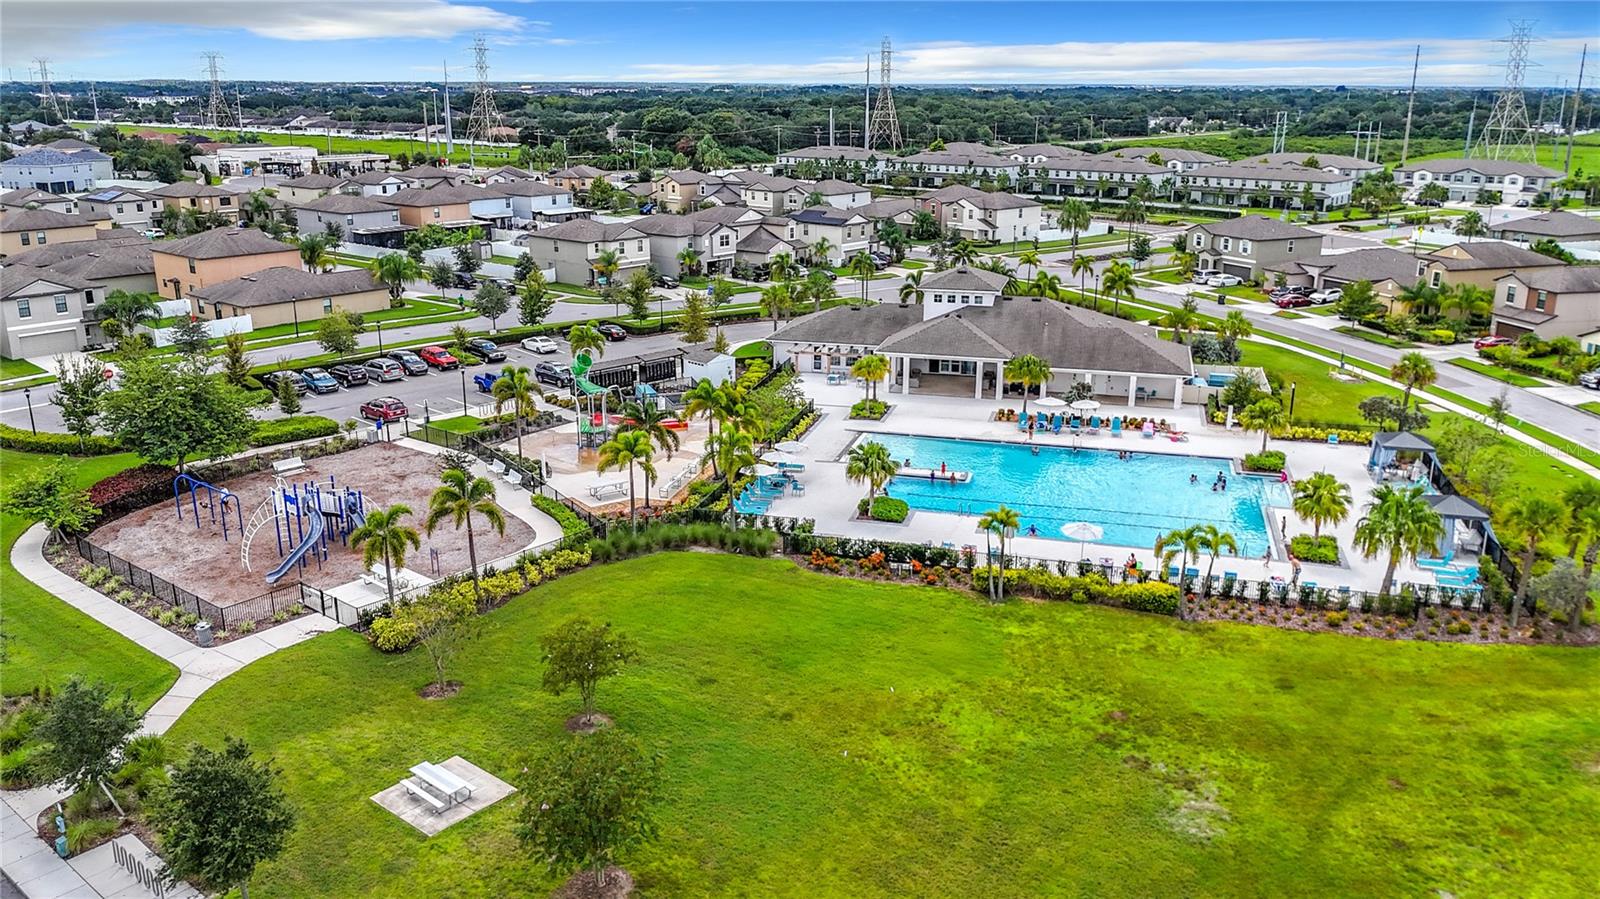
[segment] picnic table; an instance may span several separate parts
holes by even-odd
[[[443,767],[425,761],[411,767],[410,771],[412,775],[441,797],[447,805],[457,803],[471,798],[473,788],[466,782]]]

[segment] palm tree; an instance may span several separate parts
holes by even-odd
[[[482,596],[472,520],[474,513],[481,515],[496,532],[503,536],[506,524],[504,514],[495,502],[496,488],[491,480],[474,476],[461,468],[446,467],[441,474],[441,486],[435,489],[430,498],[429,512],[425,521],[427,533],[432,534],[440,522],[450,518],[457,530],[465,526],[467,532],[470,564],[477,601],[481,604]]]
[[[629,512],[630,526],[635,524],[635,493],[634,470],[636,466],[644,470],[648,479],[654,476],[653,455],[654,447],[648,434],[639,430],[621,430],[598,448],[598,472],[627,468],[629,472]]]
[[[849,272],[859,280],[861,287],[861,296],[862,306],[866,306],[868,283],[871,277],[876,271],[876,265],[871,256],[864,251],[860,251],[849,260]]]
[[[1395,296],[1395,301],[1401,304],[1411,313],[1425,317],[1431,314],[1440,302],[1439,291],[1427,285],[1424,281],[1419,280],[1411,285],[1400,289]]]
[[[258,190],[250,193],[245,201],[241,210],[250,223],[263,230],[271,223],[273,215],[272,207],[264,191]]]
[[[1034,277],[1028,284],[1028,292],[1043,298],[1059,299],[1061,297],[1062,283],[1058,275],[1041,271],[1036,273]]]
[[[400,519],[412,514],[412,510],[404,504],[395,504],[386,509],[374,509],[366,513],[364,523],[349,535],[350,547],[363,549],[363,567],[369,571],[380,557],[384,563],[389,605],[393,606],[395,600],[393,570],[405,567],[407,546],[415,549],[420,548],[420,538],[416,529],[400,524]]]
[[[1024,388],[1023,416],[1027,414],[1028,391],[1033,387],[1042,385],[1048,382],[1050,375],[1049,364],[1036,355],[1026,354],[1011,358],[1004,364],[1004,376],[1008,382],[1020,383]]]
[[[763,289],[760,295],[760,304],[764,313],[771,317],[774,331],[778,329],[780,320],[786,315],[792,305],[790,294],[787,283],[777,283]]]
[[[1319,537],[1321,526],[1338,524],[1347,518],[1352,498],[1350,488],[1330,473],[1319,471],[1295,483],[1293,489],[1293,508],[1297,515],[1313,524],[1313,537]]]
[[[1517,628],[1520,607],[1528,591],[1533,565],[1536,560],[1540,539],[1545,534],[1559,531],[1567,514],[1561,505],[1542,496],[1528,496],[1510,509],[1506,515],[1505,530],[1523,540],[1521,574],[1511,610],[1511,628]]]
[[[1034,270],[1030,274],[1030,279],[1033,274],[1037,274],[1042,263],[1040,255],[1037,251],[1031,250],[1021,252],[1018,257],[1018,261],[1019,265],[1029,266]]]
[[[400,299],[408,282],[422,279],[424,274],[421,266],[406,253],[387,253],[373,260],[370,266],[374,279],[387,286],[392,301]]]
[[[924,298],[924,292],[921,286],[923,274],[920,270],[908,273],[898,292],[899,298],[902,304],[916,303],[921,304]]]
[[[1462,319],[1470,319],[1487,315],[1492,307],[1492,293],[1473,284],[1461,283],[1445,293],[1440,301],[1440,309],[1458,312]]]
[[[1090,257],[1074,255],[1070,264],[1070,274],[1080,276],[1080,294],[1087,296],[1086,278],[1088,274],[1093,273],[1094,263]],[[1095,310],[1098,311],[1098,296],[1094,301]],[[1131,267],[1128,276],[1131,282]],[[1113,267],[1120,264],[1116,263]]]
[[[827,238],[820,238],[812,244],[809,249],[814,263],[819,264],[827,264],[828,258],[833,246]]]
[[[1266,452],[1268,439],[1272,430],[1279,429],[1287,425],[1289,421],[1288,415],[1278,400],[1269,397],[1260,400],[1240,411],[1239,419],[1240,423],[1246,431],[1259,430],[1262,434],[1262,445],[1261,452]]]
[[[1068,198],[1062,201],[1060,210],[1057,215],[1058,226],[1072,233],[1072,251],[1074,263],[1077,258],[1079,232],[1087,229],[1091,223],[1091,214],[1087,203],[1080,199],[1074,198]]]
[[[708,447],[712,450],[716,464],[721,469],[728,496],[728,524],[732,524],[734,520],[734,505],[733,501],[735,486],[743,469],[755,464],[756,460],[753,451],[753,441],[751,435],[740,429],[725,426],[714,438],[708,440]]]
[[[664,451],[669,462],[674,454],[680,447],[681,441],[678,432],[667,425],[678,420],[665,406],[634,401],[626,403],[621,412],[623,419],[621,430],[635,430],[644,432],[650,437],[654,445]],[[646,508],[650,505],[648,493],[650,485],[647,481]]]
[[[1574,524],[1568,526],[1567,533],[1575,546],[1581,541],[1586,544],[1582,560],[1583,577],[1586,583],[1592,578],[1597,561],[1600,557],[1600,507],[1588,507],[1575,511],[1572,517]]]
[[[708,379],[701,379],[683,394],[684,415],[689,418],[704,416],[708,421],[708,439],[714,440],[716,434],[717,418],[716,413],[720,407],[720,389]]]
[[[1188,566],[1188,562],[1191,558],[1198,559],[1204,532],[1201,525],[1193,525],[1180,530],[1176,529],[1158,538],[1154,547],[1156,557],[1162,561],[1163,573],[1174,552],[1168,547],[1177,547],[1181,554],[1181,560],[1179,568],[1180,581]]]
[[[1469,210],[1456,219],[1454,233],[1468,238],[1469,244],[1474,237],[1484,236],[1487,232],[1482,216],[1475,210]]]
[[[1001,503],[997,508],[988,511],[979,519],[978,526],[988,534],[993,534],[998,540],[999,546],[997,576],[991,580],[998,587],[997,601],[1003,600],[1005,566],[1007,541],[1016,535],[1020,527],[1020,514]]]
[[[1253,326],[1243,313],[1237,310],[1233,310],[1228,312],[1224,319],[1218,323],[1216,330],[1218,337],[1230,343],[1235,343],[1239,340],[1247,338],[1253,334]]]
[[[1101,283],[1101,292],[1112,296],[1114,300],[1114,315],[1120,314],[1120,300],[1125,298],[1131,301],[1135,298],[1135,283],[1133,267],[1124,261],[1112,262],[1104,273]],[[1096,311],[1098,311],[1098,298],[1096,298]]]
[[[506,366],[491,385],[491,394],[495,400],[495,414],[499,415],[507,403],[512,404],[514,415],[517,421],[517,454],[523,456],[521,440],[523,433],[523,425],[528,414],[536,408],[535,397],[539,395],[539,387],[530,369],[524,366]]]
[[[1237,555],[1238,549],[1236,539],[1231,532],[1223,531],[1210,523],[1200,527],[1197,544],[1200,549],[1210,554],[1210,559],[1206,572],[1204,584],[1209,589],[1216,559],[1224,551]]]
[[[1586,530],[1584,522],[1584,513],[1591,509],[1600,509],[1600,481],[1587,478],[1569,487],[1564,493],[1562,500],[1570,515],[1566,530],[1569,539],[1568,558],[1574,560]]]
[[[144,293],[130,293],[120,289],[111,291],[102,304],[103,321],[114,321],[121,334],[132,335],[139,325],[154,322],[160,319],[160,308],[154,294]]]
[[[701,255],[693,246],[686,246],[677,256],[677,260],[684,272],[690,275],[698,274]]]
[[[867,399],[876,399],[877,384],[888,376],[890,368],[889,361],[886,357],[880,354],[872,353],[858,358],[851,366],[850,370],[852,375],[863,379]]]
[[[300,237],[298,247],[302,262],[308,272],[325,272],[331,270],[335,264],[330,252],[327,239],[324,234],[313,234]]]
[[[900,467],[900,462],[894,459],[885,445],[875,441],[867,441],[854,446],[847,455],[846,477],[853,483],[866,483],[869,487],[868,501],[870,505],[887,482],[894,477]]]
[[[1392,366],[1389,373],[1392,378],[1404,385],[1402,407],[1408,407],[1414,388],[1429,386],[1435,382],[1437,373],[1433,363],[1421,353],[1413,351],[1403,354],[1396,364]]]
[[[1443,533],[1442,520],[1429,504],[1420,486],[1399,487],[1384,484],[1373,491],[1372,499],[1365,507],[1365,516],[1357,522],[1354,535],[1354,545],[1368,560],[1382,553],[1387,554],[1387,563],[1379,594],[1389,595],[1397,567],[1405,557],[1414,557],[1429,547],[1437,544]]]
[[[772,257],[769,266],[771,278],[776,281],[787,282],[795,272],[795,263],[792,255],[788,253],[778,253]]]
[[[602,282],[609,287],[612,283],[615,275],[620,268],[620,256],[616,250],[602,250],[596,257],[591,266],[597,277],[597,281]]]
[[[1198,320],[1197,307],[1197,301],[1192,297],[1186,297],[1179,307],[1172,308],[1160,321],[1162,325],[1172,330],[1174,343],[1185,343],[1184,337],[1195,329]]]
[[[603,356],[605,343],[604,338],[593,325],[586,322],[579,322],[570,328],[567,337],[574,358],[583,353],[588,353],[591,359],[597,359]]]
[[[1148,216],[1143,202],[1136,198],[1129,198],[1118,213],[1117,220],[1128,225],[1125,229],[1125,233],[1127,244],[1127,249],[1131,251],[1134,230],[1132,225],[1145,222]]]
[[[970,266],[975,262],[978,252],[971,242],[965,239],[960,239],[952,248],[950,254],[951,258],[958,266]]]

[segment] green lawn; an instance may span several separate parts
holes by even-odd
[[[1334,328],[1333,331],[1371,343],[1392,348],[1401,349],[1413,348],[1417,345],[1408,341],[1354,326],[1340,326]]]
[[[595,298],[600,297],[600,293],[595,289],[584,286],[556,281],[548,283],[548,287],[553,291],[572,294],[580,296]]]
[[[262,143],[274,145],[294,145],[315,147],[319,152],[336,154],[366,152],[387,154],[392,158],[401,153],[410,155],[423,152],[424,146],[420,141],[374,137],[369,138],[331,137],[317,133],[290,134],[251,132],[259,136]],[[118,125],[118,129],[128,133],[141,130],[152,130],[173,133],[201,133],[226,141],[236,140],[239,132],[232,130],[211,130],[181,127],[134,125]],[[516,148],[479,146],[475,155],[479,165],[493,166],[513,162]],[[466,142],[458,140],[456,152],[448,155],[451,163],[469,162],[469,152]],[[91,122],[81,122],[86,126],[93,126]]]
[[[1581,169],[1590,173],[1600,168],[1600,142],[1585,134],[1574,141],[1572,160],[1573,170]],[[1563,171],[1567,151],[1565,138],[1559,140],[1541,139],[1536,146],[1536,163]],[[1458,149],[1412,157],[1412,162],[1438,158],[1458,158],[1461,154]]]
[[[1453,358],[1447,361],[1451,364],[1518,387],[1542,387],[1547,385],[1538,379],[1502,368],[1479,360],[1466,358]]]
[[[640,641],[643,660],[599,692],[599,706],[666,760],[659,840],[626,860],[645,895],[925,896],[1072,895],[1582,895],[1600,876],[1600,857],[1572,849],[1600,840],[1600,785],[1592,772],[1600,730],[1592,653],[1562,649],[1399,643],[1235,625],[1195,625],[1089,606],[1025,603],[988,606],[965,594],[803,573],[787,561],[679,552],[588,570],[542,587],[484,618],[484,634],[453,669],[464,690],[445,702],[417,698],[431,673],[423,652],[384,657],[347,630],[325,635],[255,662],[204,694],[169,734],[178,744],[237,735],[274,759],[302,816],[282,857],[259,868],[255,886],[263,896],[543,896],[557,883],[512,837],[517,795],[427,840],[369,800],[418,761],[460,754],[494,774],[514,779],[529,755],[567,737],[560,723],[578,709],[575,697],[551,698],[539,689],[538,636],[577,614],[608,622]]]
[[[15,359],[0,357],[0,380],[7,380],[29,376],[46,374],[44,369],[25,359]]]
[[[1595,415],[1600,415],[1600,402],[1591,401],[1591,402],[1582,403],[1577,408]]]
[[[469,434],[476,433],[482,426],[485,420],[471,415],[461,415],[440,419],[434,419],[429,423],[432,428],[459,434]]]
[[[58,379],[53,375],[40,375],[40,376],[18,380],[6,384],[0,388],[0,392],[14,391],[54,383]]]
[[[43,684],[58,685],[74,674],[106,681],[118,689],[128,689],[141,709],[149,706],[175,682],[178,669],[26,580],[11,566],[12,546],[30,523],[14,515],[0,513],[0,593],[5,598],[0,607],[0,628],[4,635],[3,692],[14,696]],[[140,462],[131,453],[73,460],[75,477],[83,487]],[[48,462],[51,457],[0,449],[0,466],[8,482]]]
[[[740,346],[733,351],[734,358],[739,359],[764,358],[770,359],[772,354],[772,348],[769,342],[763,341],[757,341]]]
[[[1294,417],[1299,420],[1360,425],[1362,420],[1356,410],[1360,401],[1370,396],[1384,394],[1399,396],[1399,391],[1369,381],[1351,382],[1336,380],[1328,374],[1333,366],[1288,349],[1247,340],[1241,342],[1241,364],[1259,366],[1282,377],[1286,385],[1295,384]]]

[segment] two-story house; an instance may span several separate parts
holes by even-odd
[[[454,185],[465,179],[459,173],[450,171],[429,165],[420,165],[401,171],[398,176],[410,182],[415,186],[425,189]]]
[[[44,268],[88,282],[100,288],[105,295],[117,290],[133,293],[154,293],[156,289],[151,241],[140,234],[123,229],[97,230],[95,240],[51,244],[6,257],[5,264]]]
[[[994,181],[1004,176],[1012,185],[1017,183],[1023,163],[980,147],[981,151],[959,152],[949,149],[938,151],[924,151],[901,157],[890,157],[886,163],[889,175],[906,175],[918,186],[935,186],[957,178],[964,178],[976,181]]]
[[[347,183],[346,179],[319,173],[311,173],[282,181],[277,185],[278,197],[291,207],[298,206],[344,188]]]
[[[94,240],[98,230],[110,228],[110,219],[102,214],[96,215],[83,212],[67,214],[41,208],[31,209],[7,209],[0,210],[0,256],[7,256],[27,250],[52,244]]]
[[[274,240],[257,229],[229,225],[171,241],[164,241],[152,245],[157,292],[165,299],[184,299],[192,292],[207,285],[233,279],[274,266],[300,267],[299,251],[295,246]]]
[[[140,192],[122,188],[104,188],[95,192],[81,196],[77,202],[81,210],[93,214],[106,216],[115,227],[144,230],[150,228],[157,211],[162,205],[159,201]]]
[[[739,228],[701,212],[684,215],[659,215],[642,217],[630,223],[632,227],[648,236],[651,263],[659,273],[678,278],[686,273],[682,258],[685,250],[692,249],[696,256],[696,271],[708,274],[728,273],[734,263],[740,236]]]
[[[1015,241],[1029,241],[1038,235],[1042,220],[1043,206],[1036,200],[1007,193],[981,191],[973,195],[962,196],[941,204],[941,223],[948,233],[953,233],[963,239],[979,242]]]
[[[650,237],[629,223],[602,223],[589,219],[576,219],[559,225],[529,233],[517,238],[517,243],[523,245],[541,270],[555,269],[556,281],[580,285],[600,284],[600,278],[593,266],[606,253],[613,254],[617,268],[612,278],[614,283],[623,283],[635,271],[644,269],[651,264]]]
[[[1554,189],[1554,185],[1564,177],[1562,172],[1532,163],[1506,160],[1452,158],[1413,162],[1395,169],[1394,177],[1407,191],[1418,190],[1429,184],[1442,184],[1447,188],[1449,201],[1475,201],[1481,191],[1499,191],[1506,202],[1532,198],[1543,192]]]
[[[1217,206],[1248,206],[1303,209],[1324,211],[1349,205],[1356,178],[1349,175],[1296,165],[1264,165],[1241,162],[1200,167],[1179,175],[1179,187],[1193,203]]]
[[[834,145],[820,145],[786,150],[777,154],[774,170],[795,177],[797,167],[804,163],[811,163],[823,173],[831,177],[842,177],[848,172],[859,172],[862,178],[880,179],[886,174],[886,154],[856,146]]]
[[[668,170],[655,177],[649,199],[663,210],[677,212],[695,209],[717,189],[724,185],[724,179],[719,176],[692,170]]]
[[[813,195],[821,197],[822,201],[828,205],[841,209],[853,209],[862,207],[872,202],[873,198],[870,190],[863,186],[842,180],[829,178],[806,184],[806,202],[809,202]]]
[[[738,172],[737,177],[741,180],[738,186],[742,204],[765,215],[780,215],[803,208],[809,191],[807,183],[783,176],[767,175],[755,172]]]
[[[399,174],[374,171],[352,175],[343,179],[345,183],[342,191],[349,193],[357,193],[363,196],[380,197],[391,195],[405,189],[422,186],[420,182]]]
[[[1198,268],[1218,270],[1246,280],[1263,281],[1264,272],[1275,270],[1283,264],[1317,260],[1321,255],[1321,235],[1314,231],[1260,215],[1252,215],[1230,220],[1192,225],[1185,234],[1185,243],[1198,258]]]
[[[1576,338],[1588,353],[1600,352],[1600,266],[1548,266],[1511,272],[1497,279],[1492,329],[1497,335],[1513,338],[1532,333],[1545,340],[1563,336]]]
[[[148,196],[159,199],[166,207],[181,213],[189,211],[219,215],[237,220],[240,210],[240,195],[220,187],[187,181],[182,181],[145,191]]]
[[[97,151],[86,149],[70,152],[47,148],[37,148],[24,151],[0,163],[0,190],[35,188],[56,193],[72,193],[94,189],[99,183],[114,178],[111,158]]]
[[[847,259],[869,248],[873,232],[872,223],[864,216],[853,210],[843,210],[824,205],[798,210],[787,217],[796,227],[791,240],[809,249],[804,255],[835,266],[843,264]]]
[[[999,153],[1026,166],[1036,166],[1053,159],[1059,160],[1087,155],[1084,151],[1068,147],[1046,143],[1042,144],[1037,143],[1012,147]]]
[[[337,227],[346,241],[356,244],[394,248],[403,246],[405,233],[413,229],[401,221],[400,209],[377,198],[341,193],[332,193],[325,196],[297,204],[293,209],[298,229],[302,235],[325,232],[330,224]]]
[[[1195,150],[1175,147],[1120,146],[1112,150],[1099,154],[1097,158],[1136,160],[1160,165],[1173,171],[1179,173],[1206,166],[1226,163],[1228,160],[1224,157]]]
[[[609,173],[602,169],[588,165],[574,165],[551,173],[548,180],[550,184],[569,191],[575,195],[581,194],[586,195],[594,180],[608,177]]]
[[[83,279],[47,268],[6,264],[0,288],[0,355],[14,359],[47,357],[82,350],[88,341],[84,312],[103,298],[102,289]]]
[[[1043,173],[1042,182],[1046,192],[1056,196],[1085,196],[1126,198],[1143,182],[1148,181],[1155,196],[1165,196],[1170,190],[1175,177],[1173,170],[1138,158],[1120,158],[1101,155],[1046,160],[1036,166],[1036,170]]]
[[[578,218],[592,216],[592,211],[574,205],[572,192],[538,180],[518,179],[485,185],[485,191],[509,200],[512,216],[512,226],[521,227],[531,224],[537,227],[545,227]]]
[[[1290,165],[1316,169],[1358,180],[1375,173],[1382,172],[1385,167],[1379,162],[1341,154],[1291,152],[1280,152],[1253,156],[1239,161],[1248,164],[1274,166]]]
[[[1563,266],[1563,262],[1514,244],[1481,240],[1451,244],[1420,257],[1425,265],[1422,278],[1429,287],[1441,289],[1468,284],[1486,291],[1494,291],[1500,278],[1515,271]]]
[[[41,208],[56,212],[70,214],[78,211],[76,200],[35,188],[20,188],[0,194],[0,209],[12,209]]]
[[[400,191],[377,199],[398,209],[401,223],[414,228],[421,228],[431,224],[452,230],[469,228],[478,224],[472,213],[472,202],[481,198],[481,192],[467,187],[449,184],[431,188],[413,188]]]

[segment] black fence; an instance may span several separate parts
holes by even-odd
[[[1520,570],[1515,559],[1505,548],[1494,534],[1489,522],[1470,522],[1469,527],[1483,539],[1479,553],[1480,557],[1487,557],[1504,577],[1509,590],[1515,591],[1520,581]],[[1429,454],[1429,469],[1428,476],[1431,484],[1442,494],[1467,496],[1460,493],[1441,465],[1436,454]]]
[[[207,600],[152,573],[89,541],[85,536],[72,537],[75,550],[85,562],[108,569],[113,575],[122,579],[128,589],[141,592],[181,613],[193,614],[210,623],[213,629],[221,631],[245,622],[269,619],[279,612],[292,613],[302,604],[298,585],[289,585],[247,598],[222,605]]]
[[[316,587],[301,582],[293,586],[299,593],[299,603],[306,608],[332,619],[344,626],[354,627],[360,623],[361,617],[357,609],[333,595]]]

